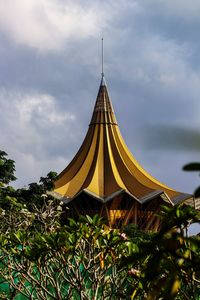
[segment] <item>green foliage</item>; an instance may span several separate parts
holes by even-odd
[[[33,235],[26,231],[20,231],[6,235],[2,234],[0,237],[1,253],[0,262],[0,273],[2,279],[10,284],[10,290],[14,290],[30,299],[126,299],[130,287],[127,276],[127,270],[118,272],[118,267],[120,258],[128,254],[127,242],[121,237],[121,233],[117,230],[112,230],[106,227],[98,216],[90,217],[81,217],[78,223],[71,219],[68,226],[61,227],[48,233],[41,233],[37,232]]]
[[[53,180],[57,177],[57,173],[52,171],[48,173],[46,177],[41,177],[39,183],[30,183],[28,187],[29,188],[22,188],[17,190],[16,192],[16,196],[19,200],[21,203],[25,203],[30,211],[34,211],[35,206],[36,207],[42,209],[42,208],[45,204],[47,200],[48,199],[49,199],[53,200],[54,198],[48,194],[47,196],[47,193],[53,189]]]
[[[32,183],[26,188],[16,190],[7,184],[14,179],[14,162],[6,158],[6,153],[0,150],[0,262],[0,299],[13,299],[17,300],[19,295],[25,299],[51,300],[78,299],[133,299],[137,300],[146,299],[150,300],[195,299],[200,299],[200,240],[199,236],[187,237],[187,229],[190,224],[200,222],[200,217],[198,212],[188,206],[180,205],[173,207],[162,207],[160,215],[163,223],[158,233],[143,232],[134,225],[130,225],[119,230],[113,230],[104,224],[104,220],[97,215],[93,217],[82,215],[78,221],[71,219],[65,225],[61,222],[64,209],[59,201],[55,199],[47,192],[53,188],[53,181],[57,174],[51,171],[46,177],[41,177],[39,183]],[[199,171],[199,163],[187,165],[184,170]]]
[[[0,174],[2,175],[0,185],[0,228],[1,232],[9,233],[18,229],[25,229],[33,232],[34,230],[41,231],[48,231],[59,223],[59,220],[62,209],[59,201],[55,199],[46,192],[50,191],[53,187],[53,180],[58,175],[54,172],[49,172],[46,177],[41,177],[40,183],[31,183],[28,188],[24,188],[15,190],[13,187],[6,185],[10,180],[14,180],[13,171],[14,173],[14,162],[6,158],[6,153],[0,150]]]
[[[164,206],[161,213],[162,225],[159,233],[146,233],[139,230],[134,226],[129,226],[122,231],[110,229],[104,223],[103,219],[97,216],[81,216],[78,222],[70,218],[68,224],[62,227],[59,221],[59,215],[57,215],[57,225],[50,223],[50,219],[46,219],[46,226],[43,231],[29,225],[28,230],[22,224],[19,229],[0,234],[0,245],[1,249],[0,262],[0,277],[4,283],[9,283],[10,290],[15,296],[19,293],[30,299],[136,299],[198,299],[200,278],[200,239],[196,237],[189,237],[185,234],[188,224],[200,221],[198,212],[187,206],[181,205],[170,208]],[[57,214],[51,209],[52,203],[49,203],[51,214]],[[43,212],[47,215],[47,206]],[[30,212],[33,219],[35,214]]]
[[[51,191],[53,188],[54,187],[53,182],[57,176],[57,173],[52,171],[48,173],[46,177],[41,177],[40,179],[41,187],[42,187],[44,191]]]
[[[7,184],[11,181],[16,180],[16,177],[14,176],[15,168],[15,162],[13,160],[9,159],[7,159],[7,153],[3,151],[0,150],[0,182]]]
[[[141,240],[137,243],[137,247],[135,252],[123,261],[123,264],[129,265],[132,269],[132,275],[138,280],[138,284],[133,288],[132,299],[134,299],[143,292],[146,298],[151,300],[158,299],[198,299],[195,297],[200,296],[199,290],[200,278],[200,239],[197,237],[187,237],[185,229],[186,229],[188,224],[200,222],[200,217],[198,212],[187,206],[180,205],[173,208],[165,207],[164,206],[161,214],[162,222],[160,231],[151,236],[151,239]]]

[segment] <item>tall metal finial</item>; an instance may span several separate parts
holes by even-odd
[[[102,70],[101,75],[101,84],[99,85],[103,86],[107,86],[106,85],[104,74],[104,42],[103,44],[104,41],[103,36],[101,40],[102,50],[101,65],[102,69],[101,72]]]
[[[101,74],[103,79],[104,75],[104,47],[103,40],[104,42],[103,38],[103,36],[101,40],[102,42],[102,73]]]

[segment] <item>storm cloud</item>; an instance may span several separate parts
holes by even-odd
[[[199,160],[200,96],[200,43],[199,35],[200,21],[199,17],[200,9],[199,1],[173,0],[90,1],[30,0],[0,0],[0,132],[1,148],[8,153],[11,158],[15,159],[18,179],[16,185],[21,186],[38,179],[50,170],[61,171],[73,157],[78,149],[87,130],[100,81],[101,65],[101,37],[103,33],[105,48],[105,59],[104,66],[108,87],[123,136],[130,149],[142,166],[156,178],[177,189],[191,193],[199,183],[198,175],[182,172],[182,166],[190,161]]]

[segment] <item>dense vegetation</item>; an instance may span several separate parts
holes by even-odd
[[[110,229],[104,224],[104,220],[98,217],[81,216],[77,222],[71,219],[67,223],[63,222],[63,208],[61,203],[53,198],[46,192],[52,188],[52,181],[57,174],[51,171],[45,178],[41,178],[39,183],[32,183],[25,189],[15,189],[8,184],[14,179],[15,166],[14,161],[8,159],[6,153],[1,150],[0,155],[0,224],[1,228],[0,239],[0,299],[42,299],[46,300],[73,299],[151,299],[200,299],[200,240],[198,236],[187,237],[187,228],[189,224],[199,222],[200,218],[198,212],[187,206],[181,205],[171,208],[163,207],[161,212],[162,224],[159,233],[146,233],[139,230],[133,225],[117,230]]]

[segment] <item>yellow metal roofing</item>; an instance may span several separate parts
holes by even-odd
[[[155,179],[142,168],[130,152],[125,143],[121,135],[115,116],[104,78],[102,78],[93,113],[87,134],[78,152],[68,166],[60,173],[55,182],[55,187],[54,192],[62,197],[72,199],[82,192],[85,192],[103,201],[113,198],[116,194],[122,191],[127,193],[139,201],[142,201],[149,198],[156,194],[162,194],[170,200],[176,202],[192,197],[189,195],[180,193],[166,186]]]

